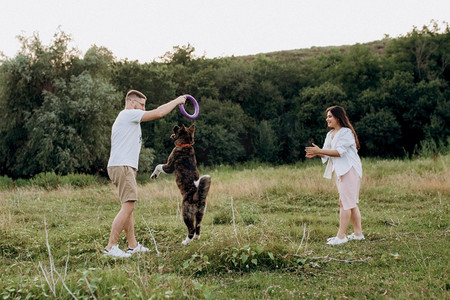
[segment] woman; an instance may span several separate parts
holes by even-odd
[[[324,175],[324,177],[330,179],[334,170],[339,197],[340,210],[339,219],[339,229],[337,235],[328,239],[327,244],[334,245],[345,243],[349,240],[363,240],[364,236],[362,232],[361,221],[361,215],[358,207],[360,186],[362,175],[362,167],[360,159],[357,152],[360,146],[356,133],[348,118],[344,108],[339,106],[331,106],[326,111],[326,121],[330,131],[328,132],[322,149],[313,143],[313,147],[306,147],[306,158],[312,158],[316,156],[321,156],[323,163],[328,162]],[[351,235],[346,236],[347,229],[350,221],[352,221],[354,231]]]

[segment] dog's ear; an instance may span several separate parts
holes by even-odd
[[[173,127],[173,131],[175,134],[179,131],[180,127],[176,125],[176,126]]]
[[[179,134],[185,133],[188,132],[188,128],[183,124],[182,124],[179,129]]]
[[[195,124],[192,124],[188,129],[191,134],[193,135],[195,131]]]

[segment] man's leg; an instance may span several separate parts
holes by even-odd
[[[135,237],[134,224],[134,220],[133,213],[131,213],[131,215],[128,219],[128,220],[125,224],[124,229],[127,241],[128,241],[128,248],[130,248],[134,249],[138,244]]]
[[[106,245],[106,250],[110,250],[113,245],[118,245],[119,237],[121,233],[127,225],[129,231],[130,223],[130,218],[132,218],[132,214],[134,209],[135,201],[129,201],[124,203],[123,202],[120,210],[113,221],[111,229],[110,237],[107,247]],[[134,226],[132,221],[131,222],[131,226]],[[133,228],[133,237],[134,235],[134,227]]]

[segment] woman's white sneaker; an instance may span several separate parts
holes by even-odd
[[[112,246],[110,250],[108,251],[105,247],[104,251],[104,255],[106,256],[110,256],[123,258],[127,258],[131,256],[131,254],[129,254],[123,251],[116,245],[117,246]]]
[[[359,235],[359,236],[354,234],[353,232],[352,234],[347,236],[348,239],[351,240],[364,240],[365,238],[363,234]]]
[[[348,241],[347,237],[345,237],[342,239],[341,239],[336,236],[335,237],[329,238],[327,244],[332,245],[337,245],[342,244],[348,242]]]

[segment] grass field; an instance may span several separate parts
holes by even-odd
[[[126,259],[105,258],[101,252],[107,242],[111,223],[119,208],[116,192],[111,185],[100,185],[82,188],[64,186],[51,190],[27,187],[0,191],[0,295],[5,299],[33,299],[37,298],[80,299],[296,299],[300,298],[341,299],[450,299],[448,268],[450,259],[450,155],[430,159],[398,160],[363,160],[364,173],[360,204],[366,241],[352,241],[339,246],[326,246],[326,239],[336,234],[338,223],[337,194],[333,182],[322,178],[324,167],[318,160],[292,166],[230,167],[226,166],[200,171],[212,175],[212,183],[200,240],[186,246],[180,245],[187,232],[180,216],[180,195],[172,176],[161,175],[159,180],[140,184],[140,198],[135,211],[136,234],[139,241],[150,248],[152,252]],[[122,238],[119,246],[126,248],[126,241]]]

